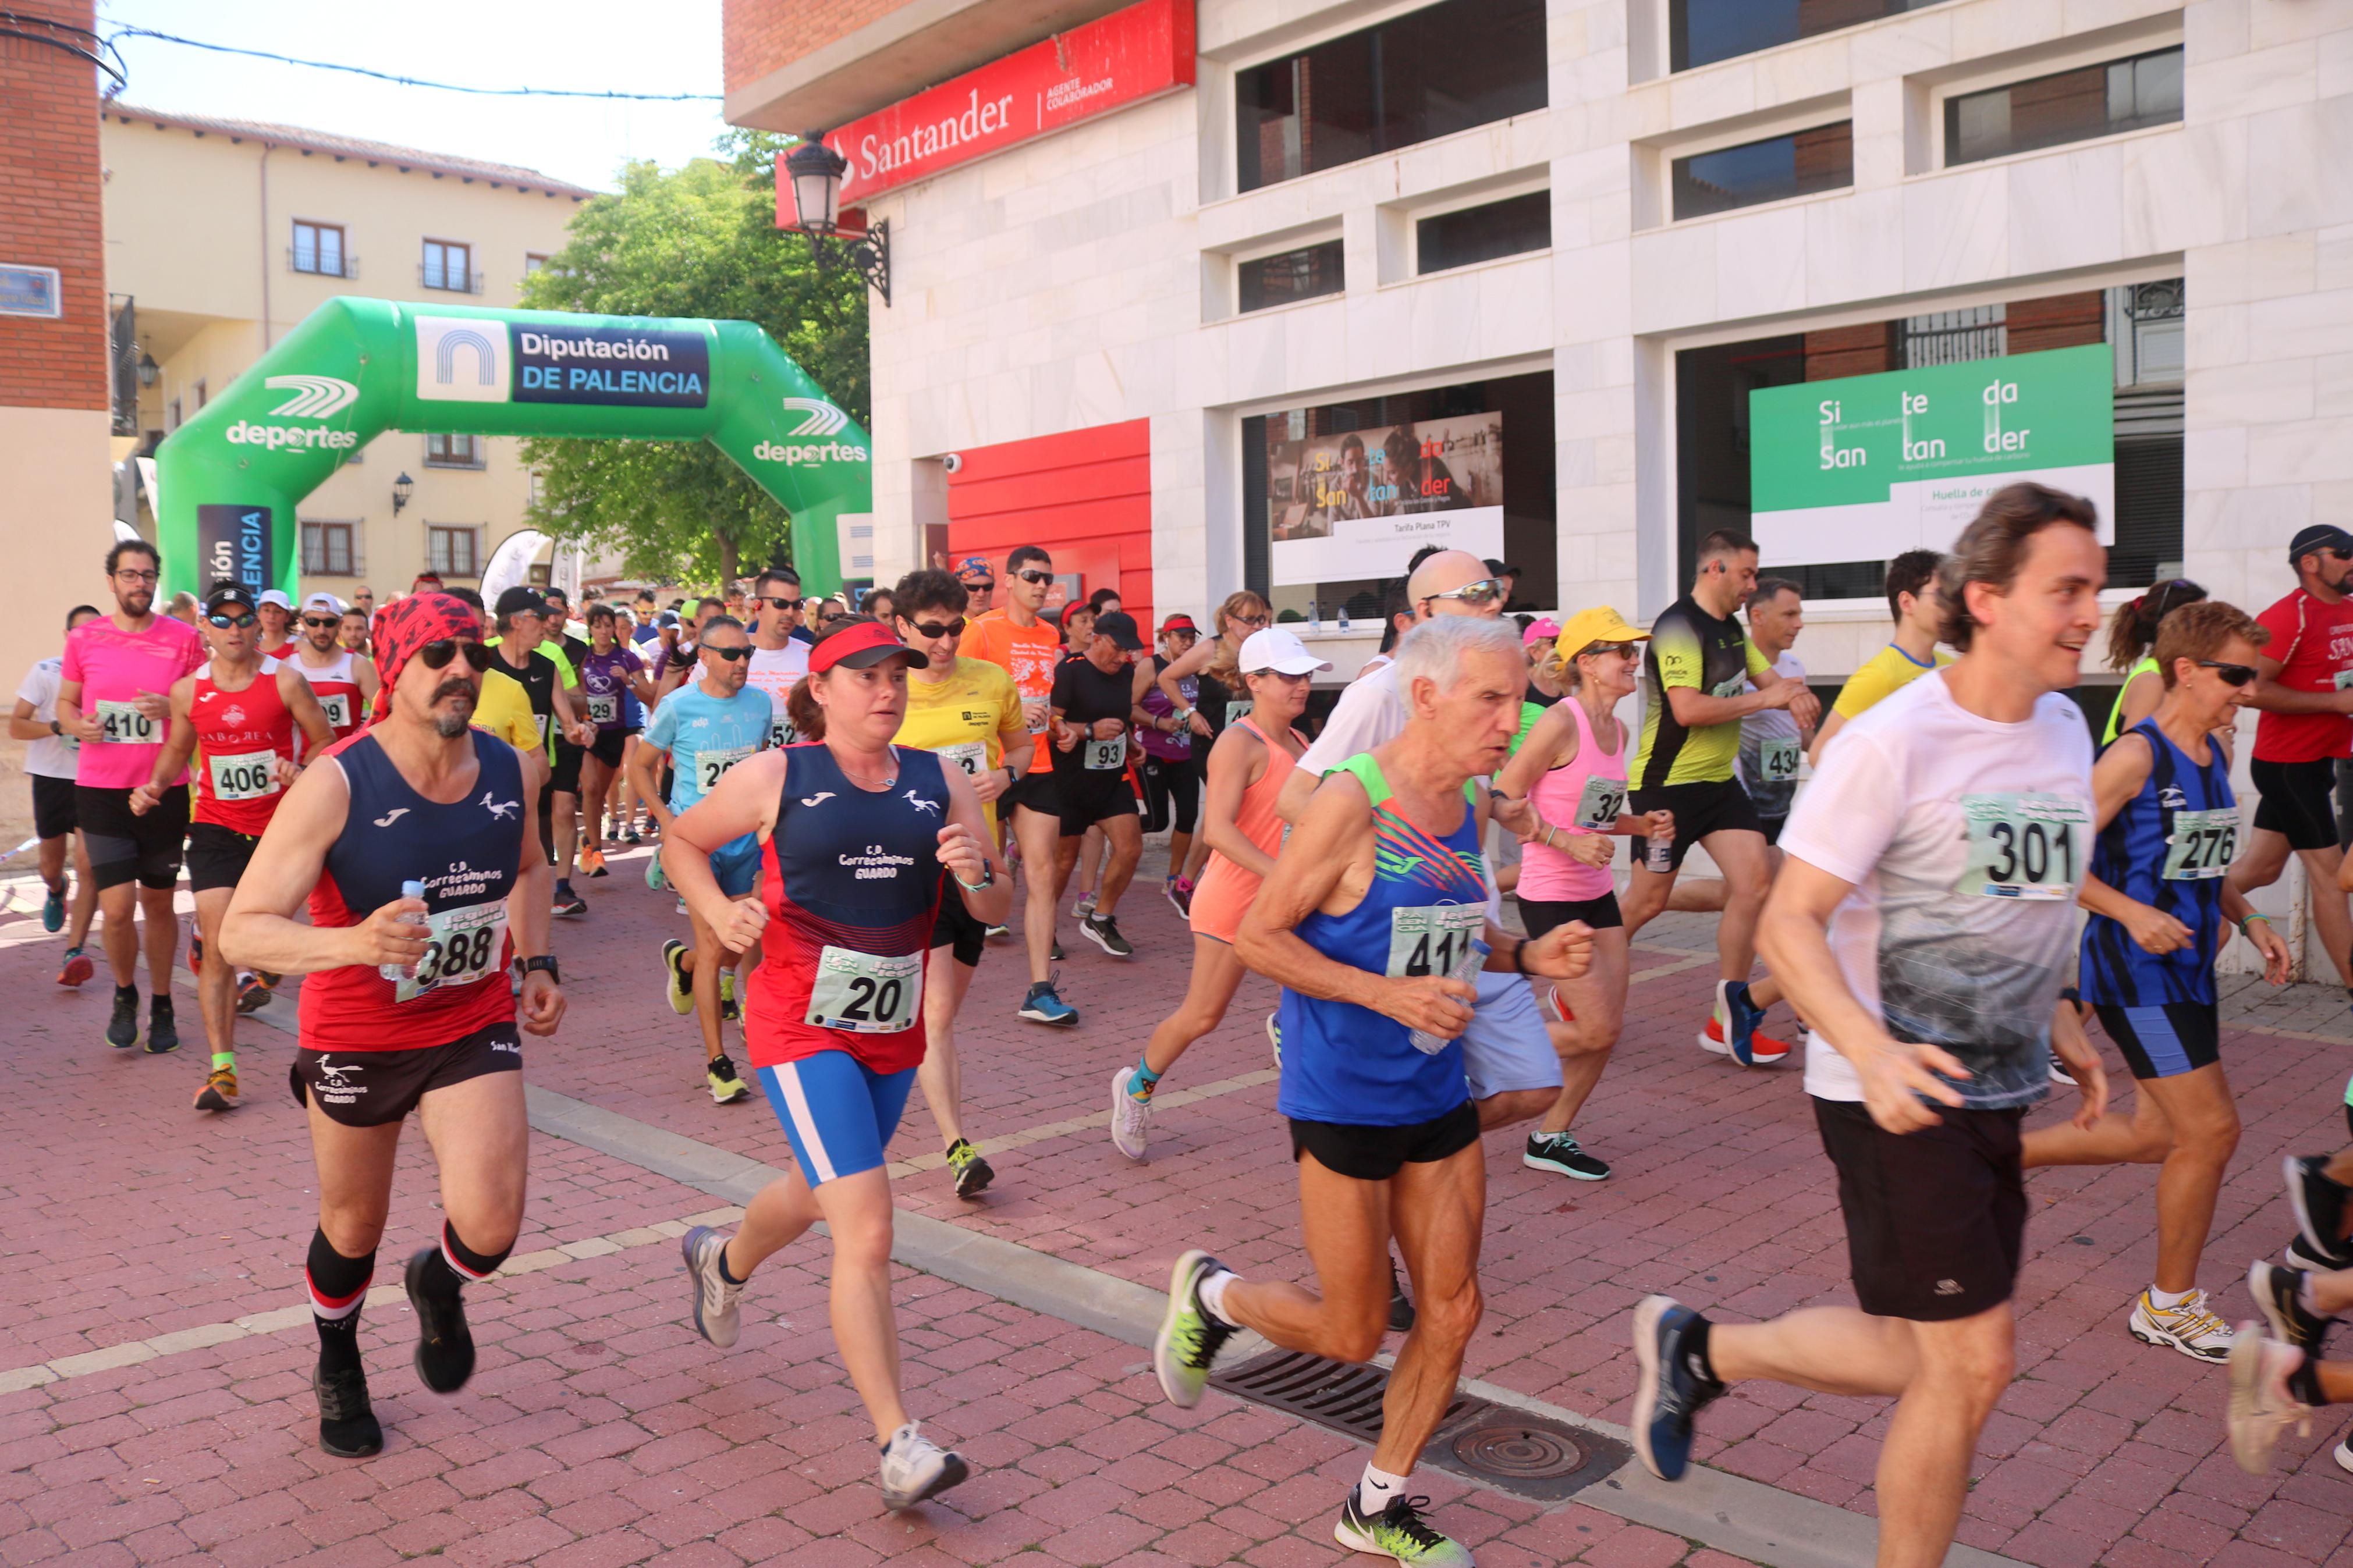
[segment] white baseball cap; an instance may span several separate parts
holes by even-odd
[[[1334,666],[1313,654],[1294,633],[1277,626],[1256,631],[1244,643],[1239,657],[1239,669],[1244,673],[1271,671],[1290,675],[1302,675],[1330,671]]]
[[[265,590],[258,595],[257,607],[261,605],[272,605],[291,611],[293,607],[290,598],[283,591],[272,588]]]
[[[345,612],[346,606],[338,597],[325,591],[318,591],[306,596],[301,606],[303,611],[321,611],[340,616]]]

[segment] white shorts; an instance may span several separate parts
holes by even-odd
[[[1472,1020],[1461,1037],[1469,1093],[1473,1100],[1483,1100],[1498,1093],[1525,1089],[1557,1089],[1562,1082],[1560,1065],[1534,992],[1525,975],[1482,970],[1476,978],[1478,996]]]

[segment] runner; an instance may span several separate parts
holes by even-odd
[[[570,615],[569,595],[559,586],[540,591],[545,606],[541,647],[556,665],[565,696],[579,722],[557,728],[549,739],[553,773],[547,798],[542,801],[543,825],[549,832],[556,875],[555,913],[575,918],[586,912],[586,906],[570,886],[581,835],[580,784],[588,748],[596,742],[595,723],[585,716],[585,696],[580,689],[579,663],[588,651],[588,643],[567,630]]]
[[[47,893],[41,911],[44,931],[68,930],[69,942],[57,983],[75,988],[94,975],[96,966],[82,951],[97,904],[97,892],[85,842],[78,828],[75,783],[79,742],[66,731],[55,713],[63,658],[53,656],[37,661],[21,683],[8,725],[11,738],[26,742],[23,766],[31,784],[35,837],[39,840],[38,870]],[[67,614],[67,634],[100,614],[94,606],[80,604]],[[66,869],[69,850],[73,870],[69,910]]]
[[[1060,826],[1051,895],[1058,900],[1078,861],[1086,831],[1099,825],[1107,846],[1107,860],[1091,909],[1079,919],[1079,932],[1112,957],[1130,958],[1135,950],[1116,926],[1115,910],[1141,857],[1141,828],[1127,771],[1128,733],[1138,682],[1132,662],[1145,646],[1133,618],[1119,611],[1095,616],[1082,656],[1065,660],[1056,671],[1050,701],[1055,742],[1052,762]]]
[[[115,985],[106,1042],[120,1050],[140,1044],[136,965],[142,942],[133,910],[144,921],[143,945],[153,991],[144,1047],[152,1055],[175,1050],[179,1045],[170,984],[180,937],[173,894],[183,859],[189,805],[184,779],[143,816],[132,813],[130,792],[151,779],[154,759],[164,742],[172,686],[204,662],[204,643],[193,626],[153,613],[161,556],[153,545],[132,539],[111,546],[105,563],[116,611],[76,627],[67,636],[55,708],[58,731],[77,741],[75,818],[86,846],[102,921],[101,940]]]
[[[764,747],[770,731],[771,709],[765,694],[745,688],[751,644],[733,617],[714,615],[703,622],[698,647],[699,680],[661,699],[631,764],[638,786],[660,830],[665,849],[676,818],[709,794],[729,771]],[[722,1007],[739,991],[733,974],[751,955],[747,948],[721,942],[694,900],[680,889],[690,919],[691,944],[668,940],[662,946],[667,996],[675,1012],[695,1014],[706,1052],[705,1082],[717,1104],[747,1100],[751,1091],[723,1047]],[[759,874],[759,843],[746,834],[713,850],[708,872],[729,899],[744,898],[755,889]],[[676,885],[671,858],[664,853],[649,865],[649,883]],[[669,760],[675,769],[666,800],[656,778],[657,759]]]
[[[1293,727],[1305,707],[1315,673],[1331,669],[1287,629],[1271,628],[1251,634],[1239,657],[1239,678],[1253,704],[1250,716],[1234,722],[1208,751],[1207,817],[1203,837],[1213,853],[1187,913],[1193,931],[1194,965],[1185,1000],[1153,1032],[1136,1066],[1122,1068],[1113,1079],[1112,1140],[1122,1155],[1140,1162],[1147,1151],[1152,1099],[1161,1079],[1193,1043],[1220,1024],[1246,970],[1233,945],[1243,911],[1256,898],[1282,845],[1282,825],[1274,805],[1308,741]]]
[[[1196,641],[1188,651],[1157,672],[1155,682],[1186,727],[1198,755],[1203,756],[1229,724],[1250,714],[1250,702],[1238,668],[1239,652],[1249,637],[1273,625],[1271,606],[1257,594],[1245,590],[1229,595],[1211,617],[1215,634],[1208,642]],[[1182,876],[1198,883],[1210,853],[1206,839],[1197,836],[1190,846]]]
[[[1761,929],[1767,958],[1815,1029],[1807,1047],[1807,1087],[1839,1186],[1858,1307],[1817,1306],[1759,1324],[1714,1323],[1666,1296],[1647,1297],[1633,1315],[1639,1373],[1631,1436],[1647,1468],[1671,1481],[1686,1472],[1695,1414],[1733,1382],[1757,1378],[1832,1394],[1898,1398],[1878,1464],[1879,1563],[1909,1565],[1943,1563],[1958,1525],[1978,1434],[2010,1382],[2015,1355],[2012,1297],[2027,1207],[2018,1152],[2024,1110],[2048,1094],[2047,1055],[2055,1047],[2081,1084],[2080,1126],[2096,1122],[2107,1097],[2099,1061],[2060,998],[2093,820],[2092,747],[2082,711],[2065,695],[2097,624],[2105,563],[2090,502],[2024,482],[1992,495],[1940,570],[1943,639],[1961,651],[1956,663],[1856,719],[1795,808],[1782,845],[1788,855]]]
[[[2101,743],[2105,747],[2155,711],[2168,683],[2162,680],[2153,649],[2159,626],[2170,611],[2208,599],[2203,586],[2178,577],[2162,582],[2116,609],[2112,616],[2105,652],[2107,664],[2123,678],[2123,685],[2109,713]],[[2223,734],[2235,734],[2235,704],[2230,728]]]
[[[699,626],[711,616],[725,615],[725,600],[714,595],[704,595],[680,622],[676,639],[656,662],[653,676],[659,695],[665,696],[697,674],[697,638]]]
[[[366,731],[335,745],[289,790],[233,896],[219,945],[225,961],[311,976],[301,989],[300,1041],[290,1079],[308,1118],[321,1200],[304,1272],[321,1349],[313,1376],[322,1448],[337,1458],[366,1458],[383,1447],[358,1346],[359,1318],[385,1223],[401,1125],[416,1110],[439,1171],[440,1243],[410,1255],[403,1281],[420,1331],[414,1361],[424,1386],[445,1395],[465,1385],[475,1362],[460,1288],[492,1275],[511,1252],[523,1215],[527,1129],[517,1016],[530,1034],[552,1037],[565,1010],[554,959],[546,953],[548,868],[534,844],[534,803],[512,751],[468,729],[479,673],[490,662],[478,614],[454,596],[425,592],[389,605],[377,644],[389,710]],[[522,953],[525,973],[519,1003],[505,982],[507,951]],[[292,918],[308,897],[310,924]]]
[[[2154,1283],[2135,1300],[2126,1325],[2136,1339],[2213,1363],[2227,1355],[2232,1335],[2196,1285],[2197,1265],[2211,1229],[2223,1173],[2239,1140],[2240,1120],[2219,1056],[2219,1007],[2213,970],[2227,922],[2239,928],[2261,952],[2272,984],[2284,984],[2291,957],[2286,944],[2223,879],[2237,844],[2240,820],[2229,780],[2230,758],[2212,739],[2251,696],[2257,654],[2270,635],[2232,605],[2203,601],[2167,615],[2157,633],[2155,667],[2166,693],[2155,710],[2104,751],[2094,772],[2098,836],[2080,901],[2090,915],[2080,943],[2080,991],[2128,1064],[2137,1093],[2133,1116],[2107,1115],[2087,1128],[2063,1123],[2036,1129],[2023,1138],[2022,1166],[2158,1163],[2158,1259]]]
[[[1810,760],[1818,766],[1831,739],[1847,723],[1932,669],[1952,663],[1952,656],[1937,649],[1942,622],[1936,584],[1944,556],[1934,551],[1912,549],[1891,560],[1883,584],[1894,624],[1893,640],[1849,677],[1810,747]]]
[[[261,591],[257,613],[259,616],[259,636],[256,649],[259,657],[272,658],[291,658],[293,610],[292,601],[284,591],[273,588]]]
[[[147,782],[131,791],[130,809],[140,816],[158,808],[199,752],[186,860],[200,938],[207,953],[220,953],[223,920],[262,834],[301,770],[298,753],[316,758],[334,739],[331,719],[294,662],[260,656],[255,597],[237,584],[216,583],[202,605],[211,655],[194,673],[174,683],[168,731]],[[193,1103],[198,1110],[226,1111],[239,1103],[234,1034],[246,984],[228,963],[216,957],[196,973],[200,1008],[211,1054],[209,1071]]]
[[[1742,720],[1736,773],[1751,801],[1767,841],[1768,868],[1777,872],[1781,858],[1777,846],[1795,795],[1799,764],[1812,738],[1811,725],[1800,725],[1786,707],[1755,710]],[[1800,585],[1786,578],[1761,579],[1746,604],[1749,639],[1777,676],[1803,689],[1808,672],[1791,649],[1804,625]],[[1769,976],[1751,985],[1751,997],[1760,1008],[1770,1005],[1758,994],[1770,984]],[[1753,683],[1744,683],[1746,693],[1757,689]]]
[[[538,827],[543,848],[553,865],[558,864],[556,831],[560,795],[577,802],[579,745],[594,742],[594,727],[577,720],[567,686],[576,685],[576,674],[568,682],[564,675],[569,664],[557,662],[561,648],[544,645],[545,603],[534,588],[518,584],[502,592],[496,604],[497,637],[491,645],[497,658],[491,673],[520,684],[527,698],[550,772],[537,789]],[[571,919],[586,913],[586,906],[560,873],[554,892],[553,912]]]
[[[305,596],[301,610],[301,635],[293,645],[292,668],[310,684],[327,717],[335,740],[343,740],[362,727],[381,684],[375,668],[367,656],[342,646],[350,614],[332,595],[321,592]]]
[[[2269,1323],[2242,1322],[2230,1347],[2225,1426],[2235,1461],[2250,1475],[2269,1473],[2277,1442],[2290,1424],[2307,1431],[2312,1409],[2353,1401],[2353,1362],[2324,1360],[2320,1354],[2327,1333],[2353,1305],[2353,1275],[2343,1271],[2310,1272],[2258,1260],[2251,1266],[2247,1285]],[[2331,1456],[2341,1469],[2353,1470],[2353,1438],[2341,1439]]]
[[[1202,1250],[1179,1256],[1153,1358],[1164,1394],[1180,1407],[1198,1404],[1219,1347],[1243,1327],[1286,1349],[1362,1363],[1379,1350],[1388,1300],[1383,1270],[1392,1236],[1404,1256],[1420,1310],[1388,1377],[1377,1447],[1334,1527],[1341,1545],[1416,1565],[1470,1564],[1471,1554],[1421,1517],[1425,1499],[1408,1495],[1414,1464],[1454,1397],[1463,1351],[1482,1313],[1476,1268],[1486,1193],[1479,1117],[1467,1098],[1461,1035],[1477,993],[1463,976],[1482,962],[1502,971],[1570,979],[1585,972],[1591,935],[1577,923],[1522,943],[1484,917],[1489,890],[1465,784],[1499,766],[1517,727],[1525,667],[1515,626],[1482,616],[1439,619],[1414,628],[1391,668],[1412,710],[1403,732],[1371,753],[1352,756],[1320,790],[1240,920],[1237,946],[1241,962],[1281,984],[1285,1052],[1278,1107],[1290,1122],[1308,1255],[1324,1295],[1288,1282],[1246,1281]]]
[[[1504,794],[1526,799],[1535,815],[1525,847],[1515,898],[1527,932],[1536,938],[1573,921],[1592,931],[1592,963],[1582,977],[1554,988],[1553,999],[1566,1026],[1552,1035],[1560,1058],[1561,1090],[1525,1144],[1523,1164],[1584,1181],[1604,1180],[1610,1165],[1584,1149],[1569,1129],[1603,1073],[1622,1027],[1629,971],[1628,943],[1610,868],[1616,835],[1672,839],[1672,816],[1627,813],[1627,735],[1614,710],[1634,689],[1645,635],[1630,626],[1609,605],[1574,616],[1555,639],[1567,696],[1541,715],[1495,784]]]
[[[773,709],[769,745],[775,747],[791,744],[796,738],[788,715],[788,698],[793,688],[807,672],[810,645],[793,635],[801,627],[803,596],[800,578],[788,567],[771,565],[754,579],[753,605],[757,616],[752,627],[752,649],[748,684],[768,696]]]
[[[965,558],[956,569],[957,578],[968,593],[965,612],[968,619],[976,619],[991,610],[996,584],[991,567],[986,558],[977,555]]]
[[[1757,587],[1756,542],[1730,530],[1716,530],[1700,541],[1694,587],[1655,619],[1646,654],[1641,740],[1631,771],[1629,800],[1638,813],[1670,812],[1677,827],[1662,872],[1643,861],[1633,866],[1622,913],[1630,942],[1668,903],[1684,858],[1694,844],[1704,845],[1725,880],[1725,907],[1716,931],[1719,978],[1709,1018],[1697,1037],[1703,1048],[1720,1049],[1744,1067],[1773,1066],[1788,1057],[1788,1046],[1757,1033],[1765,1013],[1749,997],[1757,922],[1771,881],[1766,840],[1751,800],[1734,778],[1744,718],[1765,709],[1787,709],[1801,730],[1817,722],[1820,704],[1804,686],[1776,672],[1733,616]]]
[[[587,839],[579,859],[585,876],[600,879],[609,875],[602,845],[607,793],[626,767],[630,749],[644,724],[644,704],[653,700],[653,688],[643,661],[633,648],[617,639],[620,616],[611,605],[598,604],[587,613],[591,645],[577,663],[587,721],[596,727],[596,740],[583,757],[582,825]]]
[[[985,925],[1004,919],[1011,900],[973,786],[943,757],[892,744],[907,708],[907,667],[924,659],[873,620],[853,619],[818,643],[805,685],[808,742],[753,759],[670,828],[661,855],[702,929],[720,931],[732,949],[766,951],[746,1017],[749,1058],[794,1150],[794,1168],[754,1196],[733,1238],[699,1226],[682,1238],[698,1332],[723,1349],[738,1338],[740,1289],[756,1267],[823,1217],[832,1238],[831,1324],[837,1345],[881,1443],[881,1483],[886,1508],[902,1510],[965,1479],[966,1462],[923,1438],[903,1405],[890,1284],[892,1201],[883,1160],[926,1047],[917,1005],[944,878],[954,877],[972,919]],[[755,844],[758,897],[731,893],[714,874],[723,856],[746,838]]]
[[[1011,790],[1034,756],[1019,695],[1008,674],[995,664],[958,656],[969,596],[963,584],[941,571],[917,571],[902,578],[891,598],[900,608],[896,635],[926,661],[914,669],[907,684],[906,710],[895,742],[935,752],[969,781],[992,844],[997,840],[997,802]],[[965,1135],[955,1022],[983,953],[987,928],[945,889],[931,938],[922,1005],[928,1044],[917,1078],[943,1142],[957,1196],[975,1197],[994,1180],[994,1169]]]
[[[1187,677],[1178,681],[1180,699],[1173,700],[1157,687],[1156,676],[1194,647],[1199,633],[1191,616],[1178,613],[1166,618],[1157,636],[1162,651],[1148,661],[1136,661],[1133,722],[1142,752],[1138,769],[1146,801],[1143,833],[1170,833],[1164,895],[1181,916],[1187,914],[1196,879],[1189,870],[1208,747],[1196,753],[1188,722],[1175,716],[1177,710],[1197,707],[1198,677]]]

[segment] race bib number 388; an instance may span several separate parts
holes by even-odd
[[[438,988],[465,985],[480,982],[503,966],[508,906],[499,902],[460,906],[434,912],[427,920],[427,947],[413,975],[396,984],[395,1001],[407,1003]]]
[[[1961,798],[1968,856],[1956,890],[1965,895],[2042,900],[2071,899],[2086,868],[2092,830],[2090,805],[2081,798],[2048,794],[1990,793],[1965,795]]]

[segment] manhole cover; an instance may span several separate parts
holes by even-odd
[[[1563,1431],[1517,1419],[1497,1419],[1503,1413],[1492,1410],[1485,1417],[1452,1436],[1451,1448],[1456,1458],[1470,1468],[1503,1480],[1559,1479],[1572,1474],[1584,1465],[1586,1455],[1577,1441]]]

